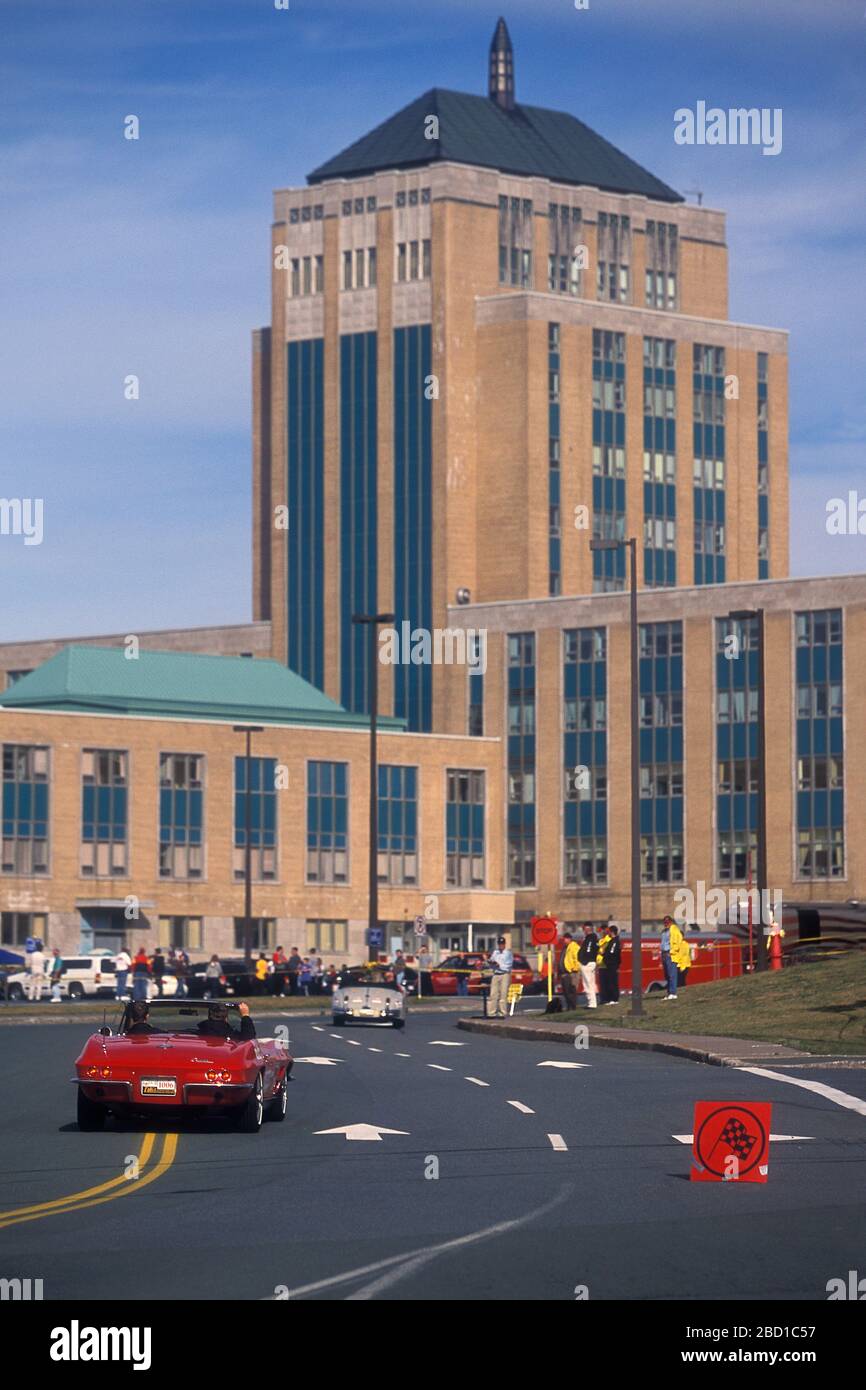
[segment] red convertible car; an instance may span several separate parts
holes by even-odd
[[[80,1130],[101,1131],[109,1115],[227,1114],[242,1132],[257,1133],[264,1118],[283,1121],[287,1107],[287,1084],[292,1063],[286,1044],[277,1038],[257,1039],[251,1018],[241,1015],[241,1004],[153,1000],[145,1022],[135,1017],[136,1004],[130,1003],[123,1009],[116,1032],[105,1026],[89,1038],[75,1064],[78,1092],[77,1113]]]

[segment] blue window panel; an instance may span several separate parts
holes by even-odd
[[[758,498],[758,519],[760,528],[765,528],[768,523],[768,497],[761,493]]]
[[[732,724],[733,742],[733,756],[738,759],[744,758],[747,752],[746,735],[746,727],[743,723]]]
[[[726,724],[718,724],[716,731],[716,738],[717,758],[720,760],[726,760],[731,756],[730,751],[731,741],[730,732],[730,725]]]
[[[655,672],[654,670],[655,691],[658,693],[667,693],[668,689],[668,667],[667,658],[663,657],[658,657],[654,659]]]
[[[577,766],[578,758],[578,737],[576,733],[566,733],[564,736],[564,753],[566,766],[571,767]]]
[[[808,754],[812,751],[811,742],[811,721],[808,719],[798,719],[796,725],[796,751],[799,756],[803,756]]]
[[[827,650],[826,646],[817,646],[813,648],[813,680],[817,683],[822,683],[826,682],[827,676]]]
[[[564,804],[564,832],[566,836],[572,837],[577,834],[577,802],[569,802]]]
[[[549,494],[551,505],[558,505],[560,501],[560,473],[559,469],[551,469],[549,472]]]
[[[560,431],[560,408],[558,404],[551,403],[549,406],[549,433],[551,437],[555,438],[559,437]]]
[[[592,742],[594,750],[595,762],[598,767],[605,767],[607,759],[606,744],[607,734],[603,731],[598,731],[592,735]]]
[[[684,799],[681,797],[670,797],[671,820],[670,827],[672,833],[682,833],[684,828]]]
[[[669,803],[668,798],[659,798],[650,804],[655,806],[655,832],[664,834],[668,833],[669,821]]]
[[[651,694],[653,690],[653,658],[639,658],[639,690],[641,694]]]
[[[646,798],[642,798],[640,802],[640,831],[642,835],[648,835],[652,833],[653,829],[653,803],[651,799]]]
[[[830,825],[835,828],[844,826],[844,802],[843,791],[840,789],[831,791],[829,795],[830,801]]]
[[[817,826],[827,826],[829,823],[829,814],[828,793],[824,790],[816,790],[813,794],[813,824]]]
[[[588,732],[583,732],[578,735],[578,760],[581,765],[587,766],[591,766],[593,762],[593,735]]]
[[[594,676],[594,692],[597,697],[601,697],[606,695],[606,665],[602,662],[597,662],[593,664]]]
[[[843,721],[839,718],[829,719],[829,752],[837,756],[842,754],[843,750]]]
[[[579,813],[578,817],[579,833],[582,836],[591,836],[593,832],[593,806],[592,802],[582,802],[578,804]]]
[[[581,697],[588,698],[592,696],[592,666],[588,663],[581,663],[578,669],[579,679],[579,693]]]
[[[577,693],[577,677],[578,667],[573,663],[567,663],[564,667],[564,694],[566,698],[574,698]]]
[[[842,644],[834,644],[829,647],[829,679],[833,681],[841,681],[843,672],[842,651]]]
[[[827,726],[826,720],[812,720],[813,752],[818,755],[822,755],[828,753]]]
[[[659,727],[654,731],[655,737],[654,741],[655,745],[655,761],[662,763],[668,762],[670,758],[669,750],[670,738],[670,730],[665,727]]]
[[[810,649],[807,647],[799,647],[796,651],[796,679],[799,684],[805,684],[810,682],[811,676]]]
[[[745,830],[747,826],[748,811],[747,804],[747,796],[743,793],[735,793],[729,798],[732,804],[733,816],[733,825],[735,830]]]
[[[641,764],[650,764],[653,760],[653,729],[639,729],[639,755]]]

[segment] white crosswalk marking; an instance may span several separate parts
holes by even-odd
[[[368,1050],[372,1052],[381,1053],[383,1052],[383,1049],[371,1046],[368,1046]]]
[[[520,1101],[514,1100],[509,1100],[507,1103],[522,1113],[527,1114],[534,1114],[535,1112]]]
[[[453,1070],[449,1067],[437,1064],[433,1064],[430,1063],[426,1064],[429,1068],[445,1071],[449,1071]]]
[[[567,1151],[568,1146],[561,1135],[557,1134],[547,1134],[552,1147],[556,1151]]]
[[[464,1079],[478,1086],[485,1087],[489,1087],[489,1083],[472,1076],[466,1076]]]

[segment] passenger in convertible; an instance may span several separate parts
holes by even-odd
[[[208,1009],[208,1017],[199,1022],[197,1030],[200,1035],[230,1039],[251,1040],[256,1037],[255,1026],[249,1012],[249,1006],[243,1001],[239,1006],[241,1021],[239,1031],[233,1029],[228,1021],[228,1009],[224,1003],[211,1003]]]
[[[129,1016],[130,1021],[129,1025],[125,1030],[126,1035],[139,1035],[152,1034],[158,1031],[148,1022],[149,1012],[148,1001],[138,1000],[131,1003]]]

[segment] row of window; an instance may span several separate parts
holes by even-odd
[[[157,922],[156,940],[159,947],[200,951],[207,945],[201,916],[159,915]],[[308,954],[346,954],[349,945],[348,920],[307,919],[305,923],[305,945],[302,949]],[[47,915],[43,913],[3,912],[0,916],[0,946],[22,949],[29,938],[39,938],[48,945]],[[253,951],[272,952],[278,944],[276,919],[258,917],[251,920],[251,944]],[[245,918],[239,917],[233,919],[232,949],[240,953],[245,947]]]
[[[43,746],[4,743],[2,779],[2,874],[46,877],[50,872],[50,748]],[[124,750],[84,749],[82,755],[80,872],[98,879],[129,876],[129,753]],[[159,876],[164,879],[193,880],[204,877],[206,760],[202,754],[162,753],[159,759]],[[233,878],[244,880],[248,854],[252,876],[258,882],[276,881],[278,873],[278,793],[281,769],[274,758],[234,758],[233,837]],[[345,885],[349,880],[349,766],[346,762],[312,761],[307,762],[306,815],[306,882]],[[419,882],[418,767],[382,764],[379,769],[379,877],[383,883],[412,885]],[[446,881],[449,886],[483,886],[485,873],[485,773],[450,769],[446,775]]]

